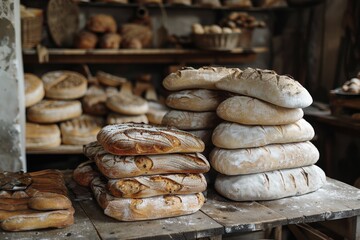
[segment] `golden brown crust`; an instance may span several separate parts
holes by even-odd
[[[36,75],[28,73],[24,73],[25,93],[25,107],[29,107],[37,103],[42,100],[45,94],[44,87],[42,82]]]
[[[91,16],[87,23],[87,29],[93,32],[100,33],[108,32],[115,33],[117,30],[117,25],[115,19],[110,15],[102,14],[99,14]]]
[[[32,123],[26,123],[26,148],[29,149],[34,149],[51,147],[55,147],[60,145],[61,143],[61,139],[60,130],[58,126],[56,124],[44,125]]]
[[[95,177],[99,176],[99,172],[96,170],[96,166],[94,161],[90,160],[85,162],[84,162],[77,166],[73,173],[73,178],[78,184],[82,186],[89,187],[91,182]]]

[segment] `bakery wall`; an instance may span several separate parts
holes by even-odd
[[[25,152],[24,125],[25,120],[24,105],[24,98],[23,73],[21,56],[20,29],[19,1],[14,0],[0,1],[0,90],[0,171],[13,171],[26,170],[25,159]]]

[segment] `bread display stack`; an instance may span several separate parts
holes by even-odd
[[[64,180],[61,173],[55,170],[42,170],[44,171],[26,173],[20,172],[15,173],[7,172],[0,173],[0,228],[7,231],[20,231],[50,228],[63,228],[74,223],[74,211],[72,204],[67,195],[67,191]]]
[[[203,174],[209,170],[210,166],[206,158],[200,154],[204,149],[204,143],[197,137],[189,133],[173,128],[156,127],[145,124],[130,123],[126,124],[109,125],[103,128],[97,136],[98,141],[84,146],[84,154],[89,157],[90,161],[79,166],[74,172],[74,179],[78,184],[91,187],[97,201],[106,215],[121,221],[129,221],[153,219],[178,216],[194,213],[200,209],[204,202],[204,197],[202,193],[206,188],[207,184]],[[92,165],[91,159],[95,161],[96,166]]]
[[[237,201],[270,200],[309,193],[322,187],[326,180],[324,172],[318,167],[314,165],[319,158],[319,153],[315,146],[310,142],[314,135],[314,131],[311,125],[303,119],[303,112],[301,108],[309,106],[312,102],[312,98],[305,88],[301,86],[298,82],[287,76],[278,75],[273,71],[248,68],[243,71],[238,69],[215,84],[217,88],[242,95],[228,98],[217,107],[217,115],[225,121],[217,126],[213,133],[212,139],[216,148],[211,152],[210,157],[211,166],[220,173],[217,177],[215,183],[215,189],[222,195],[230,199]]]

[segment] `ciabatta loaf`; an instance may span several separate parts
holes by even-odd
[[[312,98],[308,91],[298,82],[288,76],[275,74],[276,72],[269,70],[265,70],[248,68],[243,71],[236,71],[226,76],[220,81],[216,83],[216,87],[219,89],[225,90],[243,95],[254,97],[271,103],[278,106],[289,108],[304,108],[312,104]]]
[[[220,120],[215,112],[195,112],[185,111],[171,110],[162,118],[162,125],[169,126],[173,126],[180,129],[185,130],[197,130],[208,129],[216,127]]]
[[[43,148],[56,147],[60,145],[61,143],[61,138],[60,131],[59,127],[55,124],[45,125],[36,124],[32,123],[26,123],[26,149],[30,150],[31,149],[39,149]]]
[[[104,151],[101,151],[95,156],[97,168],[102,172],[102,174],[109,178],[125,178],[146,175],[164,174],[173,173],[204,173],[210,170],[210,166],[206,158],[201,153],[191,154],[171,154],[131,156],[118,156],[110,154]]]
[[[97,140],[104,148],[107,152],[117,155],[144,155],[157,154],[183,152],[185,153],[202,152],[204,149],[204,143],[198,138],[189,133],[173,128],[159,127],[143,124],[130,124],[108,125],[101,130],[97,136]]]
[[[106,102],[106,106],[111,110],[118,113],[126,115],[138,115],[145,114],[148,110],[148,106],[147,101],[140,97],[135,95],[122,93],[120,94],[116,94],[108,98]]]
[[[123,115],[115,113],[110,113],[107,117],[107,121],[106,119],[107,124],[114,124],[131,123],[129,122],[138,123],[143,123],[147,124],[148,123],[148,119],[146,115],[142,114],[143,115],[133,115],[131,116],[127,115]]]
[[[85,95],[87,88],[87,79],[82,75],[76,72],[70,71],[53,71],[47,73],[42,76],[42,80],[44,84],[45,92],[46,97],[54,99],[65,100],[72,99],[76,99],[81,97]]]
[[[160,196],[145,198],[139,198],[135,199],[129,198],[117,198],[110,195],[105,188],[105,183],[98,178],[95,178],[92,182],[91,186],[97,201],[106,215],[121,221],[127,221],[146,220],[178,216],[190,214],[199,210],[204,203],[205,199],[201,193],[182,195],[174,195]]]
[[[116,179],[109,179],[107,186],[111,194],[116,197],[131,198],[140,198],[157,196],[162,195],[189,194],[201,192],[205,191],[207,184],[204,175],[200,174],[168,174],[164,175],[138,176],[139,177]]]
[[[275,170],[280,169],[293,168],[315,164],[319,158],[319,153],[316,147],[311,142],[301,142],[299,143],[279,144],[275,144],[262,147],[242,149],[234,149],[230,150],[217,148],[213,149],[209,157],[211,165],[215,170],[226,175],[234,175],[255,173]]]
[[[301,195],[315,191],[322,187],[326,182],[326,176],[322,169],[321,169],[315,165],[284,170],[277,170],[272,172],[268,172],[245,175],[232,176],[220,175],[216,178],[215,185],[216,191],[225,197],[235,201],[251,201],[272,200],[287,197]]]
[[[82,113],[81,103],[77,100],[71,101],[66,101],[46,100],[42,100],[42,101],[33,106],[28,108],[27,115],[28,120],[38,123],[54,123],[67,120],[74,118],[79,117]]]
[[[232,69],[221,67],[203,67],[198,69],[190,68],[192,67],[187,67],[169,75],[163,80],[163,86],[168,90],[176,91],[177,90],[196,89],[200,88],[201,89],[217,89],[215,85],[221,79],[233,73],[237,69]]]
[[[218,106],[217,111],[217,115],[221,118],[227,121],[232,122],[248,125],[280,125],[293,123],[299,120],[303,117],[303,113],[302,109],[298,108],[293,109],[281,107],[272,104],[258,99],[245,96],[235,96],[225,100]]]
[[[25,94],[25,107],[29,107],[41,101],[43,98],[45,94],[44,87],[42,82],[36,75],[28,73],[24,74]]]
[[[220,148],[230,149],[247,148],[259,147],[271,144],[282,143],[288,143],[308,141],[314,137],[314,129],[305,119],[301,119],[296,122],[284,125],[272,126],[255,126],[238,124],[236,123],[224,122],[218,125],[214,130],[212,137],[212,141],[214,145]]]

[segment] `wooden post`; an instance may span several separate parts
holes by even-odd
[[[0,160],[0,171],[13,171],[26,170],[25,149],[25,118],[24,95],[24,86],[21,48],[20,25],[20,1],[16,0],[2,0],[0,3]]]

